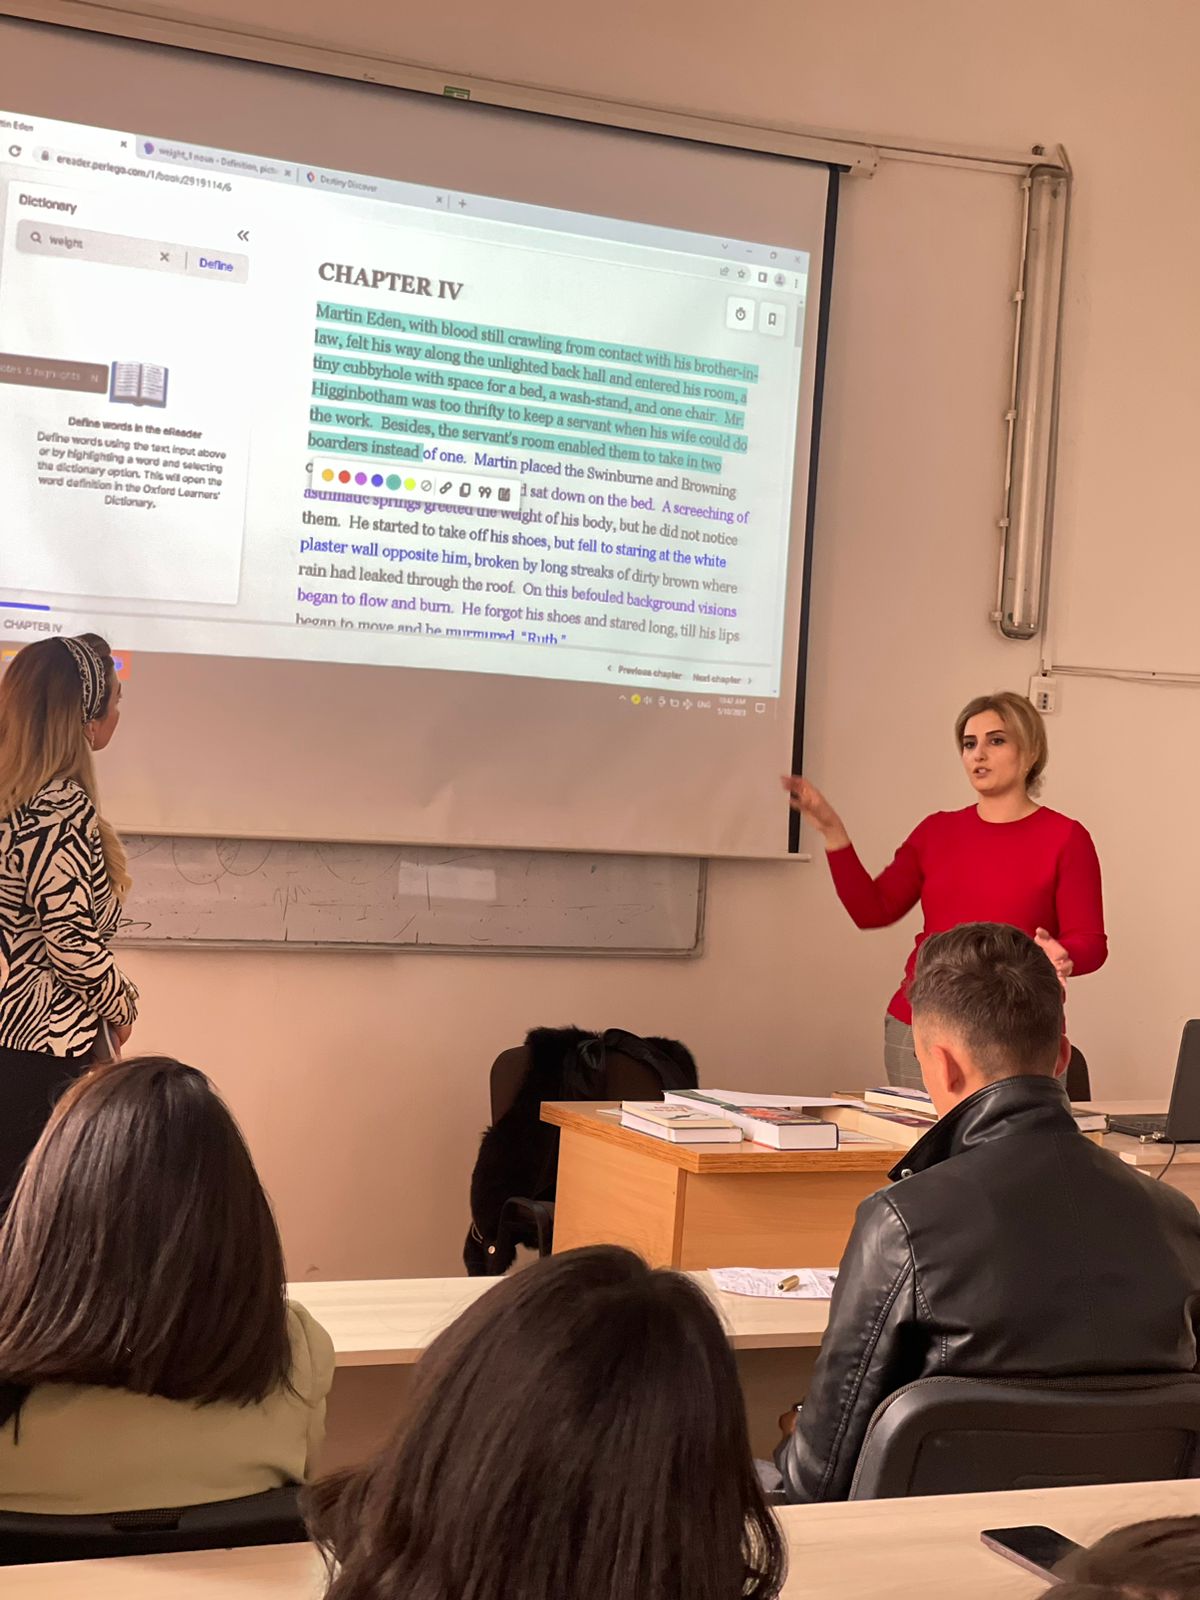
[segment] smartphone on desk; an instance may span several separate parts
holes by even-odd
[[[1068,1556],[1079,1549],[1079,1545],[1052,1529],[1039,1525],[1022,1526],[984,1530],[980,1537],[985,1546],[1036,1576],[1055,1581],[1054,1568]]]

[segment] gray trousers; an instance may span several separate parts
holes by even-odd
[[[884,1061],[888,1084],[895,1087],[923,1089],[924,1085],[919,1064],[914,1050],[912,1028],[889,1013],[884,1018]]]

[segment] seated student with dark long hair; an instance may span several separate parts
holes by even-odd
[[[432,1344],[418,1366],[410,1410],[394,1440],[367,1467],[309,1490],[309,1525],[332,1562],[327,1600],[731,1600],[773,1600],[785,1573],[781,1535],[764,1500],[753,1465],[735,1362],[718,1317],[702,1291],[678,1273],[652,1270],[627,1250],[605,1246],[564,1253],[529,1267],[490,1290]]]
[[[325,1401],[333,1375],[333,1343],[304,1310],[287,1304],[281,1246],[270,1206],[234,1119],[201,1073],[167,1058],[145,1058],[98,1068],[69,1088],[32,1153],[0,1232],[0,1509],[67,1514],[189,1505],[242,1497],[305,1478],[323,1434]]]

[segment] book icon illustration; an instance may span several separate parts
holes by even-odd
[[[143,406],[166,407],[169,371],[166,367],[157,364],[122,361],[114,361],[111,365],[109,396],[110,402]]]

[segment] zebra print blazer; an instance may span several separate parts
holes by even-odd
[[[117,1026],[132,1023],[136,1015],[137,989],[120,973],[108,945],[120,917],[120,905],[107,879],[96,812],[83,788],[73,780],[55,780],[17,811],[0,820],[0,1047],[65,1056],[87,1055],[105,1021]]]

